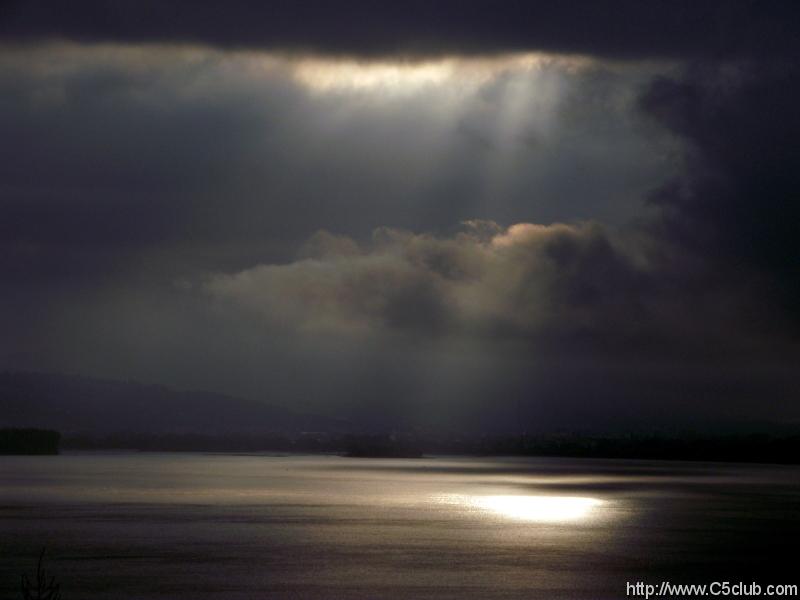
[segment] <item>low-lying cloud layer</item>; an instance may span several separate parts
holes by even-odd
[[[467,222],[465,231],[446,238],[386,229],[375,230],[372,242],[364,249],[354,240],[321,231],[310,239],[303,253],[307,257],[285,265],[260,265],[233,275],[217,276],[206,285],[210,294],[232,299],[276,323],[292,323],[307,330],[334,330],[346,333],[381,330],[397,330],[427,336],[470,334],[480,336],[503,334],[525,337],[553,327],[558,322],[578,330],[590,328],[607,319],[596,319],[599,310],[618,324],[624,314],[633,319],[632,308],[644,284],[645,269],[635,265],[634,258],[615,246],[600,225],[538,225],[523,223],[504,229],[492,222]]]
[[[378,228],[367,243],[321,231],[305,243],[296,260],[281,264],[261,264],[239,272],[212,276],[201,288],[223,314],[236,314],[273,337],[294,336],[326,355],[337,355],[338,374],[326,374],[324,381],[346,391],[346,410],[367,422],[509,430],[520,418],[535,431],[550,428],[620,430],[643,425],[651,429],[759,428],[776,426],[769,414],[777,410],[791,420],[799,416],[791,394],[798,383],[792,364],[797,351],[790,318],[765,285],[767,279],[756,271],[741,267],[733,279],[721,263],[674,247],[671,240],[655,237],[645,228],[613,230],[596,223],[538,225],[524,222],[505,228],[493,222],[472,221],[450,237]]]
[[[504,229],[493,221],[464,222],[462,230],[448,238],[389,229],[376,229],[369,244],[321,230],[306,242],[297,260],[286,264],[263,264],[232,274],[217,274],[204,284],[204,290],[230,308],[239,307],[274,328],[354,337],[400,335],[415,338],[519,343],[536,352],[589,357],[601,361],[615,356],[663,358],[676,354],[702,360],[763,350],[764,340],[775,334],[781,319],[751,313],[764,299],[746,284],[718,280],[719,288],[697,289],[699,282],[714,277],[702,263],[676,265],[664,256],[665,248],[636,231],[614,232],[596,223],[539,225],[523,222]]]

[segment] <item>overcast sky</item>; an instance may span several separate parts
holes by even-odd
[[[792,2],[443,2],[9,2],[0,13],[0,368],[64,372],[214,390],[381,425],[514,428],[521,418],[533,429],[707,427],[720,422],[796,422],[800,419],[798,326],[800,322],[798,51],[798,10]]]

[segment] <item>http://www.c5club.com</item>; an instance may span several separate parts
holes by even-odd
[[[656,597],[665,598],[729,597],[795,597],[800,595],[800,587],[796,584],[767,584],[755,582],[742,582],[720,581],[698,584],[683,584],[666,581],[655,583],[649,583],[642,581],[626,582],[626,597],[639,597],[647,599]]]

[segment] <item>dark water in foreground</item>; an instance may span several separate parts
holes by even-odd
[[[800,537],[800,467],[608,460],[439,458],[404,460],[181,454],[85,454],[50,457],[0,457],[0,598],[17,598],[20,573],[33,572],[40,547],[48,547],[47,568],[61,580],[64,600],[179,598],[205,599],[310,598],[625,598],[627,581],[710,582],[716,580],[799,583],[797,551]]]

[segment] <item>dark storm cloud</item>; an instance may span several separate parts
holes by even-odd
[[[689,0],[643,2],[635,0],[598,1],[528,1],[452,0],[433,2],[422,0],[396,2],[304,0],[238,1],[123,1],[81,0],[62,4],[45,0],[5,2],[0,25],[0,34],[9,39],[21,40],[54,37],[89,42],[184,42],[236,47],[251,47],[351,54],[502,52],[534,49],[555,52],[572,52],[615,57],[735,57],[780,53],[797,46],[792,22],[797,19],[797,6],[791,2],[756,2],[748,0],[698,2]]]
[[[702,258],[717,272],[741,285],[749,280],[760,287],[766,299],[776,301],[791,313],[795,319],[800,318],[800,248],[798,240],[800,217],[800,152],[796,141],[800,138],[800,69],[794,60],[751,61],[726,68],[705,64],[695,65],[680,79],[657,79],[641,98],[642,108],[669,129],[689,143],[689,161],[683,177],[657,190],[651,199],[661,210],[662,217],[655,223],[655,233],[681,250]]]

